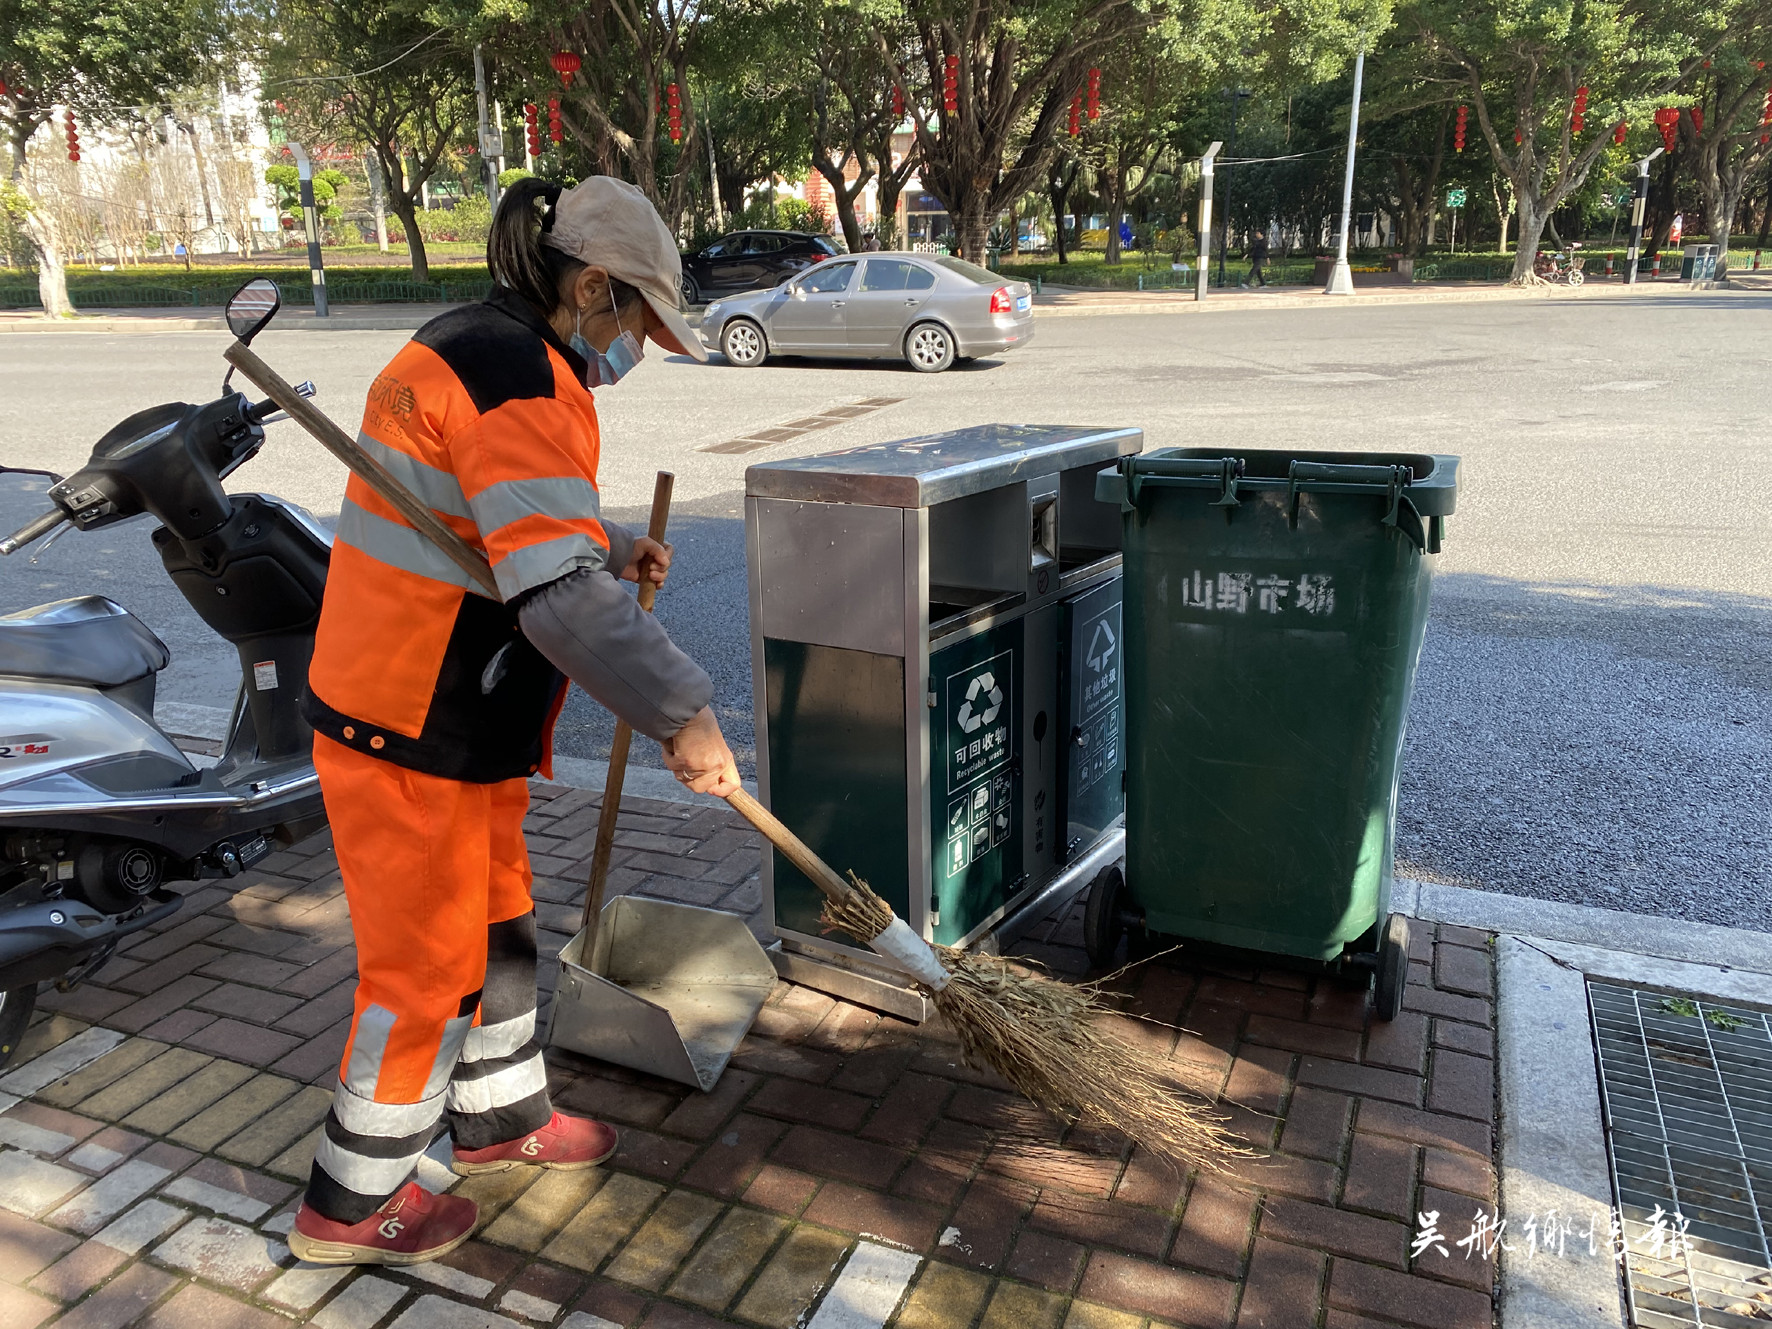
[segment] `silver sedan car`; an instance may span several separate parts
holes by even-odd
[[[721,299],[706,307],[700,330],[704,342],[734,366],[755,367],[771,355],[902,358],[920,372],[940,372],[960,360],[998,353],[1026,343],[1033,335],[1031,287],[956,258],[929,254],[878,252],[828,259],[772,288]]]

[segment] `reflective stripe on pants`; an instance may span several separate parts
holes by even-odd
[[[358,753],[317,734],[315,754],[357,945],[359,978],[352,1030],[341,1064],[340,1081],[316,1154],[306,1199],[315,1210],[339,1222],[360,1222],[404,1184],[446,1110],[457,1145],[482,1149],[544,1126],[552,1115],[535,1025],[535,929],[522,821],[529,801],[524,779],[476,785],[425,775]]]

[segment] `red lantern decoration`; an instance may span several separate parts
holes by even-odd
[[[1514,134],[1514,142],[1516,146],[1520,146],[1523,143],[1522,132],[1517,128]]]
[[[576,52],[562,50],[554,53],[551,57],[551,65],[560,78],[563,87],[569,87],[573,76],[581,67],[581,58]]]
[[[4,96],[8,94],[9,90],[8,86],[3,79],[0,79],[0,96]]]
[[[67,153],[69,162],[78,163],[81,159],[80,146],[74,114],[69,109],[65,114]]]
[[[670,137],[673,144],[680,143],[682,138],[682,117],[679,84],[672,82],[667,89],[668,122]]]
[[[890,98],[891,114],[895,125],[903,121],[905,113],[905,103],[903,90],[895,81],[890,89]]]
[[[524,105],[525,133],[528,152],[531,157],[539,156],[542,150],[538,120],[540,108],[532,102]]]
[[[1465,147],[1467,133],[1468,107],[1462,104],[1457,108],[1454,139],[1455,151],[1461,153]]]
[[[1700,107],[1695,106],[1688,109],[1688,113],[1692,121],[1696,133],[1702,135],[1704,127],[1704,113]]]
[[[958,55],[947,55],[944,61],[943,96],[943,107],[945,115],[953,115],[958,110],[958,92],[960,59]]]
[[[1101,70],[1093,67],[1088,70],[1087,93],[1087,113],[1090,120],[1099,119],[1100,111]]]
[[[1074,93],[1069,108],[1068,133],[1070,137],[1074,138],[1078,137],[1080,133],[1082,113],[1082,93]]]
[[[549,136],[551,141],[556,144],[563,142],[563,133],[559,99],[551,98],[548,104]]]
[[[1620,121],[1614,130],[1613,139],[1614,143],[1618,145],[1623,145],[1626,139],[1627,125],[1626,121]]]
[[[1589,97],[1589,88],[1585,85],[1581,85],[1576,91],[1572,113],[1571,124],[1571,134],[1579,135],[1584,130],[1585,112]]]
[[[1674,152],[1676,129],[1679,117],[1678,108],[1660,108],[1654,113],[1653,120],[1662,136],[1664,149],[1670,156]]]

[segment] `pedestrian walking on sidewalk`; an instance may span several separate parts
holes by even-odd
[[[1268,258],[1269,246],[1267,234],[1265,230],[1256,234],[1249,244],[1248,253],[1251,263],[1249,280],[1265,287],[1266,283],[1263,268]]]
[[[288,1245],[299,1258],[317,1264],[413,1264],[438,1257],[467,1240],[479,1217],[471,1199],[423,1191],[410,1175],[446,1117],[456,1173],[591,1168],[616,1149],[611,1126],[553,1111],[536,1026],[536,928],[523,826],[530,775],[551,773],[551,733],[571,679],[631,725],[663,743],[666,765],[691,788],[721,796],[739,786],[731,754],[710,709],[711,680],[622,589],[619,580],[664,582],[672,550],[602,518],[598,485],[601,437],[592,391],[616,385],[643,356],[645,339],[703,361],[707,353],[676,311],[680,264],[672,235],[638,188],[596,175],[571,189],[525,179],[505,193],[487,244],[492,296],[426,323],[371,384],[360,442],[490,562],[500,597],[490,598],[360,479],[350,479],[338,524],[305,705],[357,949],[359,986],[335,1095]]]

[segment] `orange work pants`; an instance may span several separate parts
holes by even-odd
[[[529,797],[525,779],[475,785],[405,769],[315,735],[314,751],[356,942],[359,975],[351,1035],[343,1055],[337,1088],[310,1178],[308,1203],[338,1222],[360,1222],[404,1184],[446,1111],[457,1147],[483,1149],[544,1126],[552,1115],[536,1028],[536,945],[530,871],[522,827]]]

